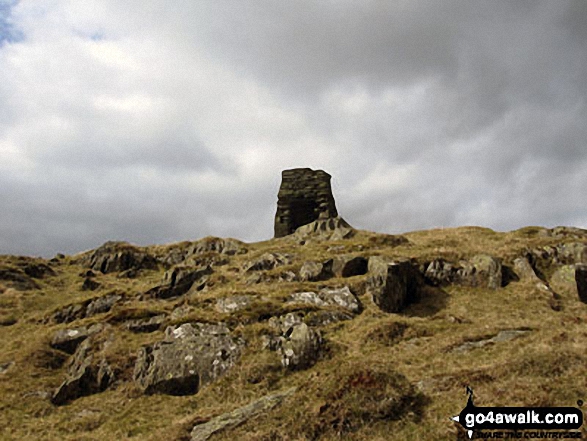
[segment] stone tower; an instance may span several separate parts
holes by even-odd
[[[330,184],[331,176],[322,170],[314,170],[307,168],[283,170],[281,184],[278,194],[278,200],[274,228],[274,237],[282,237],[293,233],[299,227],[310,223],[318,219],[334,218],[338,216]]]

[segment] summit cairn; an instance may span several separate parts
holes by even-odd
[[[336,218],[338,215],[330,183],[331,176],[322,170],[313,170],[309,168],[298,168],[283,171],[281,184],[278,194],[277,212],[275,218],[274,237],[278,238],[294,233],[297,228],[311,223],[320,219],[322,220]]]

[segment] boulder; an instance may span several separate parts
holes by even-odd
[[[235,239],[229,238],[207,237],[196,242],[188,251],[188,255],[195,254],[200,254],[214,252],[222,254],[230,255],[243,254],[247,252],[248,250],[244,243]]]
[[[186,294],[195,285],[197,290],[203,289],[208,279],[208,276],[214,272],[210,266],[200,267],[193,267],[181,265],[166,272],[163,279],[163,285],[158,286],[148,291],[147,294],[156,298],[166,299],[180,296]]]
[[[90,339],[86,339],[77,349],[69,366],[66,380],[60,385],[51,398],[51,402],[56,405],[61,405],[80,397],[102,392],[113,382],[114,376],[113,371],[107,362],[103,358],[98,361],[96,356],[93,352],[92,344]]]
[[[52,318],[57,323],[67,323],[102,313],[108,312],[116,303],[120,302],[123,298],[122,294],[116,291],[113,291],[103,296],[87,300],[81,303],[73,304],[67,306],[55,312]]]
[[[277,282],[293,282],[298,281],[298,276],[292,271],[285,271],[278,275]]]
[[[322,343],[322,339],[319,331],[314,330],[304,323],[300,323],[292,326],[285,334],[285,338],[280,347],[280,351],[282,359],[281,362],[283,366],[290,370],[298,370],[305,369],[312,366],[318,359],[320,355],[320,350]]]
[[[325,241],[331,241],[347,239],[353,237],[355,233],[355,229],[348,224],[343,218],[338,216],[331,218],[319,219],[296,229],[294,236],[296,240],[303,242],[310,240]]]
[[[64,329],[58,331],[51,340],[50,345],[52,348],[60,350],[70,354],[74,353],[79,345],[85,340],[92,335],[99,332],[103,329],[103,325],[99,324],[97,324],[90,326],[84,326],[76,328]]]
[[[234,366],[240,355],[240,350],[242,342],[231,337],[228,329],[223,325],[214,325],[199,323],[187,323],[180,326],[168,327],[163,341],[141,348],[136,361],[134,373],[134,379],[143,389],[146,394],[159,393],[173,395],[189,395],[197,393],[202,386],[211,382],[223,374],[229,369]]]
[[[321,310],[317,311],[313,311],[308,313],[304,320],[304,321],[308,326],[315,327],[325,326],[330,324],[353,319],[355,316],[354,314],[347,311],[333,310]]]
[[[218,299],[216,303],[216,311],[223,313],[232,313],[244,309],[252,303],[255,298],[254,296],[246,295],[236,295],[238,296],[233,296],[221,298]]]
[[[584,303],[587,303],[587,265],[577,265],[575,271],[575,278],[578,294],[579,300]]]
[[[481,254],[475,256],[469,260],[463,260],[458,263],[452,263],[448,262],[443,259],[437,259],[425,264],[423,270],[425,278],[429,283],[438,286],[445,286],[451,284],[455,284],[473,287],[486,287],[492,289],[496,289],[504,285],[504,270],[500,260],[488,255]]]
[[[290,295],[288,303],[303,303],[315,305],[321,307],[339,307],[353,313],[358,313],[361,309],[360,303],[347,286],[334,289],[324,288],[317,293],[311,292],[298,292]]]
[[[92,269],[104,273],[118,272],[133,269],[157,269],[157,261],[154,257],[137,247],[125,242],[107,242],[98,248],[90,255],[84,258],[83,262]]]
[[[53,321],[57,323],[69,323],[75,320],[80,319],[85,317],[87,302],[69,305],[55,312],[52,317]]]
[[[115,293],[111,293],[104,296],[96,298],[90,301],[86,308],[86,317],[90,317],[97,314],[101,313],[105,313],[111,310],[111,308],[123,298],[121,294]]]
[[[489,255],[482,254],[475,256],[471,259],[463,264],[462,268],[459,271],[459,280],[460,284],[473,287],[486,287],[492,289],[497,289],[501,287],[503,278],[502,271],[502,265],[499,260]]]
[[[228,261],[225,259],[219,259],[217,255],[224,255],[228,256],[247,253],[248,249],[244,243],[235,239],[229,238],[225,239],[216,237],[207,237],[195,242],[184,242],[168,246],[166,250],[160,256],[160,260],[167,266],[171,266],[179,264],[189,259],[191,261],[201,261],[195,256],[203,256],[206,264],[220,264]]]
[[[163,314],[159,314],[161,315],[156,315],[149,318],[132,320],[125,323],[125,328],[132,332],[137,333],[147,333],[154,332],[159,330],[164,321],[166,316]]]
[[[29,276],[33,278],[41,279],[47,276],[52,276],[56,275],[55,271],[51,267],[46,264],[37,262],[32,262],[27,264],[23,267],[23,271]]]
[[[39,285],[28,275],[24,271],[19,268],[12,267],[7,265],[0,265],[0,281],[8,282],[8,286],[12,287],[15,289],[22,291],[35,289],[39,289]]]
[[[332,271],[336,277],[349,277],[366,274],[368,269],[368,260],[361,256],[338,256],[333,259],[332,267]]]
[[[81,287],[82,292],[83,291],[92,291],[96,290],[101,287],[101,284],[93,279],[89,277],[84,280],[84,281]]]
[[[371,257],[369,260],[369,278],[367,281],[367,292],[373,301],[382,311],[389,312],[399,312],[412,303],[417,302],[420,298],[420,291],[423,281],[419,272],[415,269],[411,263],[407,261],[397,262],[390,262],[383,258],[379,257]]]
[[[423,272],[427,282],[435,286],[445,286],[451,284],[456,283],[458,279],[458,271],[459,267],[442,259],[436,259],[424,265]]]
[[[539,231],[539,235],[542,236],[551,237],[559,239],[565,239],[569,238],[582,239],[587,237],[587,230],[581,228],[573,227],[560,226],[550,229],[543,229]]]
[[[224,414],[215,417],[204,423],[194,426],[190,434],[190,441],[206,441],[213,435],[221,431],[231,429],[236,427],[248,420],[262,414],[265,414],[283,401],[287,397],[295,393],[296,387],[274,393],[262,397],[246,405]]]
[[[529,261],[526,257],[519,257],[514,260],[514,270],[515,272],[521,280],[528,280],[536,282],[539,282],[540,280]]]
[[[265,271],[270,270],[279,266],[291,264],[291,256],[286,254],[274,253],[265,253],[259,257],[248,262],[244,266],[244,272],[259,271]]]
[[[330,259],[322,263],[310,261],[305,262],[302,266],[299,272],[299,280],[303,282],[308,281],[317,281],[326,280],[333,276],[332,271],[333,261],[334,260]]]
[[[419,272],[415,269],[411,263],[407,261],[395,262],[390,262],[380,257],[371,257],[369,260],[369,272],[370,276],[367,282],[367,291],[370,295],[374,303],[383,311],[392,313],[399,312],[408,305],[419,300],[420,296],[420,291],[423,281]]]

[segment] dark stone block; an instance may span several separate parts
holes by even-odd
[[[312,170],[308,168],[298,168],[300,169],[283,170],[282,175],[282,180],[278,196],[277,212],[275,218],[275,237],[282,237],[294,233],[297,228],[315,221],[321,218],[333,218],[338,216],[330,183],[331,175],[321,170]]]

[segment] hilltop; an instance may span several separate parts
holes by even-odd
[[[290,223],[296,216],[276,218],[276,238],[256,243],[213,237],[164,245],[140,246],[112,241],[84,253],[47,259],[0,255],[0,431],[6,440],[137,440],[420,439],[439,440],[463,438],[462,428],[448,418],[459,413],[466,402],[465,386],[473,387],[477,406],[572,406],[587,398],[585,345],[587,313],[586,297],[587,229],[529,227],[502,233],[479,227],[448,228],[391,235],[354,229],[339,216],[323,185],[318,185],[323,204],[301,204],[312,209],[314,220],[308,222],[308,210],[299,226]],[[291,193],[283,192],[279,209],[287,211]]]

